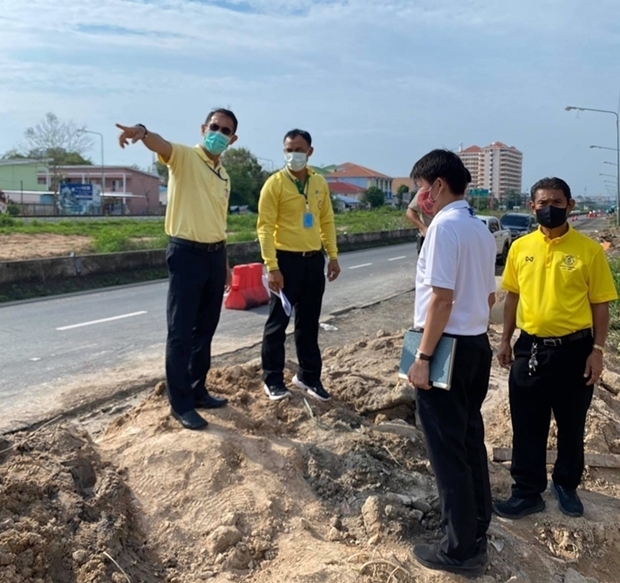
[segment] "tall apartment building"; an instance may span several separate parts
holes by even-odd
[[[471,188],[480,188],[489,190],[492,195],[500,200],[509,192],[522,192],[522,164],[523,154],[513,146],[508,146],[500,142],[494,142],[484,148],[474,145],[464,149],[459,148],[458,155],[469,170],[472,176]]]

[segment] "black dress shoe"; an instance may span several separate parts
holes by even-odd
[[[184,428],[192,430],[197,430],[202,429],[208,426],[208,422],[202,417],[198,414],[196,410],[191,410],[185,413],[180,414],[171,409],[171,414],[175,419],[179,421]]]
[[[208,394],[200,398],[195,401],[195,409],[214,409],[224,407],[226,406],[228,402],[227,399],[214,397]]]
[[[513,519],[519,519],[531,514],[543,511],[545,508],[545,502],[539,494],[538,496],[526,498],[520,498],[513,496],[506,501],[502,502],[495,502],[492,507],[496,514],[504,518]]]
[[[561,512],[568,516],[575,517],[579,517],[583,516],[584,508],[582,503],[577,494],[576,490],[565,488],[553,482],[552,481],[551,489],[558,501]]]
[[[488,561],[487,551],[477,550],[475,555],[469,559],[461,560],[455,559],[445,554],[440,548],[438,544],[418,544],[413,547],[413,555],[417,562],[430,569],[443,571],[468,576],[479,576],[483,574],[486,568]]]

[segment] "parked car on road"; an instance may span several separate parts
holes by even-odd
[[[506,213],[500,218],[500,222],[503,228],[509,230],[511,237],[511,242],[524,235],[534,231],[538,228],[535,218],[533,215],[522,213]]]
[[[500,221],[496,217],[483,215],[475,215],[486,224],[489,230],[494,236],[496,244],[496,260],[498,265],[504,265],[506,261],[511,241],[511,234],[509,230],[502,227]]]

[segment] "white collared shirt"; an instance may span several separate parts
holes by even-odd
[[[489,320],[488,296],[496,290],[495,277],[496,247],[494,238],[484,223],[470,213],[466,200],[460,200],[449,204],[437,214],[428,229],[417,265],[414,322],[415,328],[424,328],[433,286],[454,290],[453,306],[445,331],[449,334],[469,336],[479,335],[487,331]]]

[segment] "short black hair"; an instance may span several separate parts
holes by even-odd
[[[457,154],[451,151],[444,149],[435,149],[425,155],[416,162],[412,170],[410,175],[414,180],[423,179],[432,184],[439,178],[445,180],[453,195],[463,195],[468,185],[471,181],[471,174]]]
[[[569,186],[563,179],[556,177],[546,177],[536,182],[532,187],[530,192],[532,201],[535,201],[537,191],[545,189],[546,190],[557,190],[562,191],[568,202],[572,199],[571,191]]]
[[[209,112],[206,118],[205,124],[208,124],[215,114],[222,114],[228,117],[232,120],[233,124],[233,133],[236,133],[238,125],[238,121],[235,115],[231,110],[223,108],[215,108]]]
[[[312,139],[310,133],[304,130],[299,129],[295,128],[287,132],[284,137],[283,142],[288,138],[292,139],[299,136],[303,138],[307,143],[310,147],[312,144]]]

